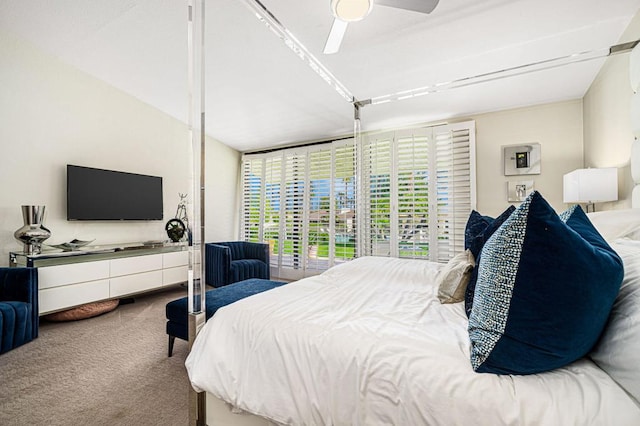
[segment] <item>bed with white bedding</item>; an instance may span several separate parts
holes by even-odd
[[[610,318],[598,344],[591,353],[565,366],[544,373],[523,375],[476,373],[470,362],[469,322],[462,303],[440,304],[435,278],[443,265],[426,261],[375,257],[365,257],[334,267],[318,276],[304,279],[239,301],[219,310],[201,331],[186,362],[192,386],[238,411],[249,413],[276,424],[307,425],[606,425],[640,425],[640,242],[614,236],[608,242],[623,260],[625,275]],[[216,413],[208,413],[207,424],[216,425]]]

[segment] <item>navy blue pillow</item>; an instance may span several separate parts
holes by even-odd
[[[470,279],[465,292],[465,312],[469,317],[473,303],[474,294],[478,273],[478,266],[480,261],[481,251],[485,243],[491,236],[511,214],[516,209],[512,204],[495,219],[488,216],[484,216],[474,210],[471,213],[465,229],[465,249],[469,249],[473,255],[475,260],[475,266],[471,273]]]
[[[480,234],[493,222],[494,218],[487,216],[482,215],[478,212],[476,210],[472,210],[466,224],[465,229],[465,250],[470,249],[472,242],[476,236]]]
[[[469,334],[471,342],[471,363],[475,371],[502,374],[533,374],[561,367],[586,355],[597,341],[605,325],[623,278],[623,265],[620,258],[595,229],[580,207],[574,207],[560,218],[538,192],[534,191],[492,236],[483,248],[473,306],[469,320]]]

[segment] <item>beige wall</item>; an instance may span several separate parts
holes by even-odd
[[[630,121],[630,103],[632,91],[629,79],[629,53],[624,53],[609,57],[584,97],[584,167],[619,167],[619,201],[615,203],[606,203],[599,207],[603,209],[622,208],[627,208],[631,206],[631,199],[632,183],[629,165],[630,150],[633,139]],[[635,40],[640,38],[640,12],[634,18],[622,36],[620,42]]]
[[[220,143],[214,146],[208,143],[205,152],[206,169],[205,174],[206,187],[205,194],[206,199],[205,220],[205,242],[215,242],[237,240],[239,233],[239,221],[240,173],[241,153]]]
[[[2,156],[0,171],[0,265],[8,265],[8,252],[22,249],[13,236],[14,231],[22,226],[20,206],[24,204],[44,204],[47,209],[45,224],[53,233],[47,243],[55,244],[75,239],[95,239],[96,244],[135,242],[167,238],[164,229],[164,222],[174,216],[180,193],[191,193],[191,167],[188,132],[185,124],[134,98],[26,44],[2,34],[0,38],[0,80],[3,86],[0,101],[0,144]],[[66,217],[66,164],[72,164],[153,175],[163,177],[164,221],[93,222],[67,222]],[[240,153],[210,139],[207,144],[207,159],[212,159],[214,170],[209,176],[216,179],[211,185],[207,199],[217,201],[206,232],[225,238],[235,236],[235,186]]]
[[[484,114],[470,117],[476,121],[477,210],[484,214],[497,215],[508,207],[506,186],[508,181],[533,180],[534,186],[557,211],[562,211],[567,207],[562,201],[562,175],[582,166],[583,153],[582,136],[582,100],[575,100]],[[536,142],[541,144],[541,175],[503,176],[502,146]]]

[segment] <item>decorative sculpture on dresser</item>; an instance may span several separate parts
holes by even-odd
[[[49,238],[51,236],[51,232],[43,225],[45,210],[45,206],[27,205],[22,205],[22,212],[24,224],[22,227],[15,231],[14,236],[18,241],[24,244],[24,254],[40,254],[42,242]]]

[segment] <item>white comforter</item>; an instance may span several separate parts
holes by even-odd
[[[425,261],[388,258],[366,257],[333,268],[319,276],[305,279],[240,301],[219,310],[200,333],[186,362],[194,389],[206,391],[241,409],[284,424],[315,425],[640,425],[640,408],[612,379],[589,360],[583,359],[565,368],[542,374],[523,376],[479,374],[472,370],[469,360],[468,323],[462,304],[444,305],[439,303],[433,282],[440,265]]]

